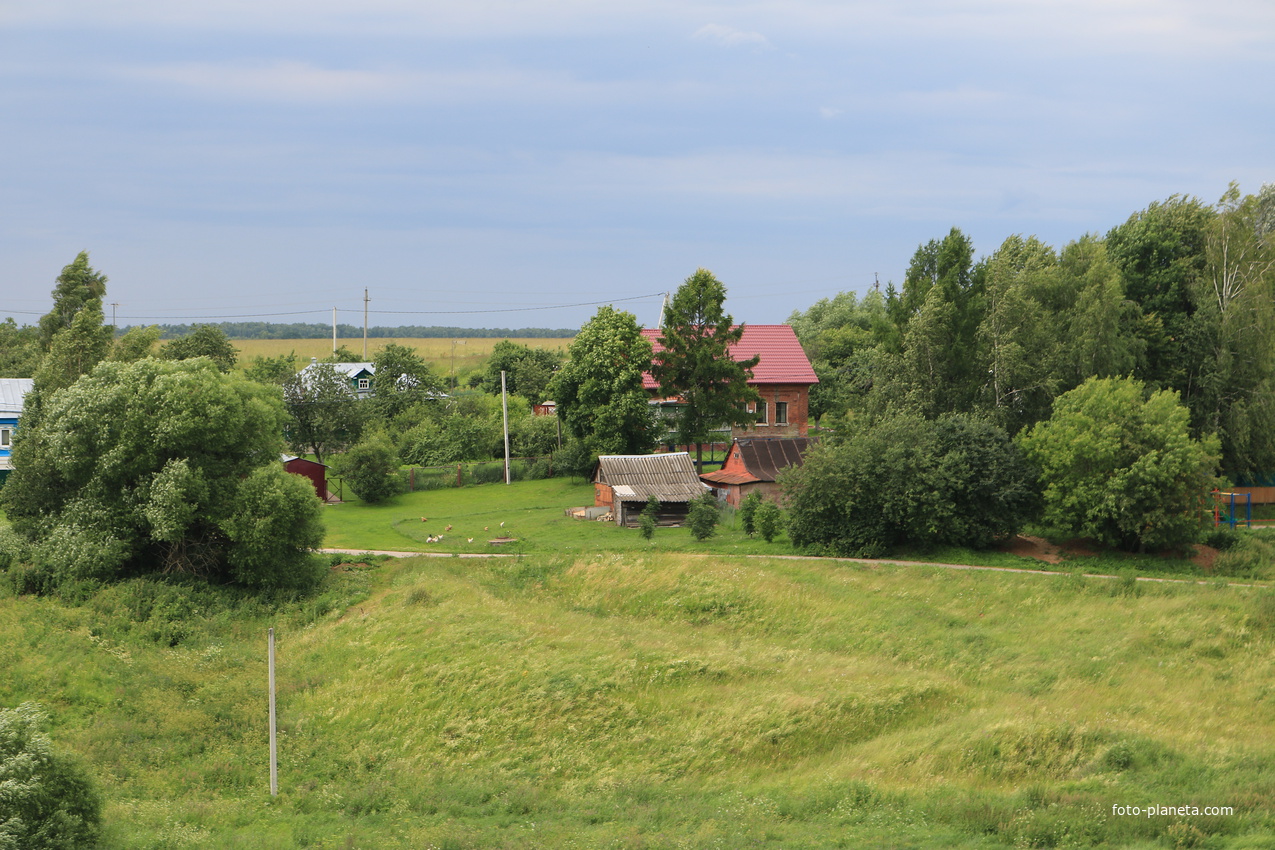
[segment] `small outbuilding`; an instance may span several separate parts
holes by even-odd
[[[739,438],[734,440],[723,466],[719,469],[699,476],[704,483],[718,491],[724,491],[727,504],[737,507],[749,492],[759,492],[766,498],[776,501],[780,498],[780,489],[776,480],[780,472],[789,467],[802,465],[807,450],[814,440],[804,437],[794,438]]]
[[[637,526],[640,514],[652,495],[660,501],[659,525],[680,525],[686,521],[691,500],[710,491],[700,480],[688,452],[624,456],[620,455],[600,455],[593,477],[595,489],[595,506],[608,508],[617,525]]]
[[[311,481],[317,495],[322,501],[340,501],[327,490],[327,466],[318,462],[287,454],[280,456],[284,467],[287,472],[305,477]]]

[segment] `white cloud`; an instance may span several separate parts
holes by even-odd
[[[823,119],[832,119],[842,114],[843,110],[838,108],[823,106],[825,107],[820,107],[819,113]]]
[[[696,39],[712,42],[725,47],[753,47],[763,49],[771,49],[771,45],[767,38],[758,32],[743,31],[726,25],[712,23],[702,27],[693,34]]]

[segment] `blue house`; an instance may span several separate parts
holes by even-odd
[[[2,378],[0,382],[0,481],[4,478],[12,468],[11,461],[11,454],[13,439],[23,407],[24,397],[32,390],[33,380],[29,378]]]
[[[372,386],[375,369],[374,363],[368,362],[359,362],[357,363],[327,363],[339,374],[345,375],[349,381],[351,390],[358,398],[367,398],[373,394]],[[303,375],[320,365],[317,358],[312,358],[311,365],[301,370]]]

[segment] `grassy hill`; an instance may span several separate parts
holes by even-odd
[[[1275,847],[1275,678],[1275,595],[1264,589],[1104,580],[659,551],[591,552],[580,549],[502,559],[420,558],[335,568],[319,594],[302,601],[265,603],[224,591],[139,580],[103,589],[70,589],[63,598],[0,597],[0,705],[36,699],[51,711],[54,741],[82,755],[106,793],[109,848],[577,848],[1138,846]],[[265,629],[278,629],[281,795],[267,796]],[[1119,816],[1112,806],[1233,806],[1230,816]]]

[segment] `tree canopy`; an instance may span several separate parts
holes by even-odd
[[[14,468],[0,496],[15,531],[31,542],[39,565],[54,581],[83,578],[104,579],[139,573],[183,573],[263,587],[291,585],[307,579],[308,551],[322,541],[318,501],[309,482],[286,473],[279,462],[284,414],[277,391],[235,375],[224,375],[207,359],[169,362],[148,358],[134,363],[104,362],[86,376],[47,397],[40,421],[22,429],[14,448]]]
[[[665,311],[659,341],[663,349],[655,354],[651,372],[663,396],[679,398],[674,423],[679,443],[697,445],[697,466],[701,461],[701,444],[710,440],[713,432],[724,427],[750,424],[756,416],[746,410],[746,404],[761,398],[748,383],[759,357],[737,362],[728,350],[743,337],[743,325],[735,326],[731,315],[724,311],[726,288],[710,271],[700,268],[676,290]]]
[[[648,451],[655,445],[656,425],[647,393],[643,387],[643,373],[651,364],[652,346],[642,335],[633,314],[605,305],[581,329],[569,347],[568,360],[556,375],[552,388],[559,417],[570,432],[596,454],[636,454]]]
[[[1172,390],[1149,391],[1141,382],[1130,378],[1094,378],[1057,398],[1051,418],[1037,424],[1019,440],[1025,452],[1041,469],[1046,523],[1120,548],[1140,550],[1179,546],[1197,540],[1202,514],[1214,480],[1220,447],[1213,434],[1198,440],[1190,438],[1189,413]]]

